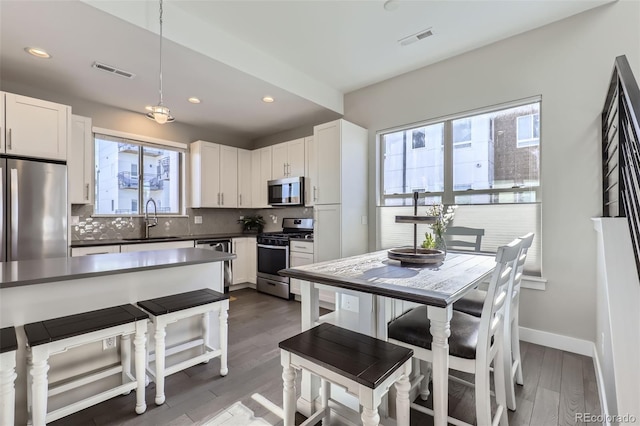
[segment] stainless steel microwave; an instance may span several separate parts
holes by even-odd
[[[294,177],[288,178],[268,181],[268,204],[274,206],[299,206],[304,205],[304,177]]]

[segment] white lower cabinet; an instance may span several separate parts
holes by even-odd
[[[120,251],[124,253],[127,252],[135,252],[144,251],[159,250],[181,248],[194,248],[194,240],[187,240],[185,241],[158,242],[150,243],[142,243],[136,244],[122,245]]]
[[[311,241],[302,241],[294,240],[290,242],[290,254],[289,258],[290,262],[290,267],[294,267],[306,265],[314,263],[314,243]],[[331,291],[320,290],[319,295],[321,301],[331,304],[335,304],[335,292]],[[302,280],[295,279],[291,279],[290,284],[290,290],[292,294],[300,296],[301,292],[301,285],[305,285]]]
[[[232,283],[233,285],[245,283],[247,282],[255,284],[256,282],[256,270],[257,266],[256,249],[256,237],[248,237],[246,238],[234,238],[232,241],[233,248],[232,249],[237,258],[232,261],[233,278]]]
[[[120,245],[107,245],[103,246],[79,247],[71,248],[71,256],[74,257],[89,255],[101,254],[116,253],[120,253]]]

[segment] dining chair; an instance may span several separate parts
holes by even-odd
[[[507,317],[510,321],[505,321],[504,340],[510,343],[510,351],[505,351],[503,364],[505,370],[507,401],[507,407],[511,410],[516,410],[515,383],[523,386],[522,362],[521,364],[519,329],[519,300],[523,271],[528,251],[532,244],[534,237],[534,233],[529,233],[519,238],[522,245],[511,287],[508,296],[511,302],[507,308]],[[463,312],[477,317],[481,316],[483,305],[487,295],[486,291],[475,289],[453,305],[454,311]]]
[[[449,250],[472,251],[479,252],[481,248],[481,244],[482,236],[484,236],[485,230],[481,228],[474,228],[459,226],[450,226],[445,231],[445,241]]]
[[[508,245],[499,247],[496,254],[496,267],[491,277],[481,317],[477,317],[461,312],[454,311],[450,323],[449,352],[449,361],[450,369],[473,374],[477,424],[483,426],[499,423],[503,426],[508,425],[506,402],[504,369],[494,367],[500,365],[504,357],[503,335],[504,331],[503,322],[506,315],[508,288],[513,275],[522,244],[520,240],[516,239]],[[388,324],[389,342],[412,349],[416,358],[424,365],[433,361],[432,338],[426,306],[419,306],[408,311]],[[493,362],[494,368],[494,382],[496,405],[495,416],[491,412],[490,369]],[[424,392],[430,380],[429,370],[425,370],[421,379],[421,397],[425,400],[429,392]],[[433,415],[433,411],[418,404],[411,404],[413,409]],[[451,423],[462,424],[460,420],[449,417]]]

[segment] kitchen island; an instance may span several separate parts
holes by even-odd
[[[134,305],[139,301],[205,288],[223,292],[222,261],[236,258],[234,254],[189,248],[127,253],[104,254],[80,257],[7,262],[0,264],[0,328],[16,326],[18,340],[16,394],[16,424],[26,424],[26,352],[23,325],[29,323],[130,303]],[[64,380],[66,371],[76,371],[75,361],[91,360],[92,368],[96,369],[118,361],[118,349],[110,348],[105,351],[100,343],[77,348],[50,361],[56,374],[51,377],[52,381]],[[191,334],[201,325],[196,321],[178,327],[178,339]],[[217,338],[217,319],[214,315],[210,328],[213,339]]]
[[[427,305],[427,315],[431,322],[430,332],[433,336],[433,404],[435,414],[434,425],[443,426],[447,423],[448,359],[448,338],[450,334],[450,322],[452,315],[452,304],[490,275],[495,268],[495,256],[463,253],[448,253],[444,262],[424,265],[402,265],[399,261],[387,259],[387,250],[282,270],[279,274],[301,280],[302,304],[302,331],[307,330],[322,322],[330,322],[336,325],[386,340],[388,322],[416,304]],[[303,374],[301,397],[298,402],[298,409],[308,416],[314,409],[318,386],[309,375]],[[323,317],[319,316],[319,285],[329,287],[340,295],[336,300],[336,311]]]

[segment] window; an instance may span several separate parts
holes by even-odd
[[[116,214],[129,215],[144,214],[141,208],[151,198],[155,199],[158,214],[182,214],[182,165],[184,160],[185,150],[145,143],[139,141],[96,133],[95,138],[95,214]]]
[[[525,104],[513,104],[499,108],[492,108],[462,116],[394,129],[379,134],[381,160],[378,211],[378,249],[411,244],[413,228],[402,224],[395,224],[394,215],[412,214],[413,191],[420,191],[420,204],[442,203],[459,205],[452,225],[485,229],[481,251],[494,251],[499,246],[509,242],[516,236],[531,232],[536,232],[535,249],[539,251],[540,219],[539,193],[540,189],[540,99],[534,99]],[[532,249],[526,270],[530,274],[540,274],[540,257]],[[416,149],[416,132],[424,135],[424,148]],[[430,229],[426,226],[420,231],[419,240]],[[522,145],[523,137],[527,137],[528,145]]]
[[[539,114],[535,113],[517,117],[517,147],[520,148],[538,145],[539,141],[540,129]]]

